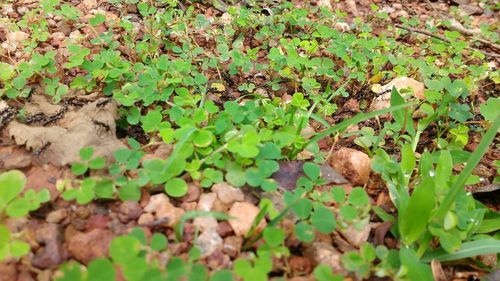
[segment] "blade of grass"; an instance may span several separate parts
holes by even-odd
[[[448,253],[442,249],[432,252],[425,254],[422,259],[423,262],[429,262],[434,259],[440,261],[450,261],[457,260],[480,255],[494,253],[500,253],[500,241],[493,239],[482,239],[480,240],[472,241],[463,243],[460,249],[453,253]]]
[[[443,220],[448,210],[450,210],[455,199],[459,192],[463,187],[466,181],[469,177],[473,170],[480,161],[483,156],[487,151],[491,142],[492,142],[496,135],[500,126],[500,115],[499,115],[485,134],[484,134],[483,138],[472,155],[469,158],[466,163],[465,167],[452,185],[448,193],[439,207],[437,212],[435,218],[439,220]]]
[[[367,113],[362,113],[358,114],[351,118],[343,121],[317,134],[306,143],[303,148],[314,142],[316,142],[321,139],[335,132],[339,131],[343,131],[350,126],[374,117],[387,113],[393,112],[417,104],[414,102],[409,102],[409,103],[393,106],[389,108]]]
[[[183,240],[183,230],[185,222],[191,219],[193,219],[199,217],[205,217],[209,216],[213,217],[218,220],[227,220],[231,219],[231,217],[225,213],[212,211],[189,211],[182,215],[179,221],[175,227],[176,240],[181,241]]]

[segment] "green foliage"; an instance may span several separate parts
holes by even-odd
[[[32,189],[26,190],[22,196],[21,196],[27,181],[23,173],[17,170],[12,170],[1,174],[0,175],[0,218],[3,218],[5,215],[12,218],[18,218],[26,216],[31,211],[33,211],[39,208],[41,204],[50,200],[50,194],[45,188],[37,193]],[[30,250],[29,244],[19,239],[20,234],[12,234],[6,226],[0,223],[0,261],[10,257],[19,258],[27,254]]]

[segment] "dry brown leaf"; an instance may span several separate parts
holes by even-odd
[[[115,150],[126,147],[116,137],[115,133],[116,129],[115,120],[117,117],[117,106],[115,102],[104,99],[100,99],[88,104],[77,110],[67,111],[63,118],[54,126],[46,127],[32,127],[15,121],[11,122],[7,128],[9,136],[14,139],[17,144],[26,146],[26,148],[34,152],[42,162],[49,162],[55,165],[65,165],[80,160],[79,152],[82,148],[90,146],[94,147],[94,156],[100,156],[109,157]],[[57,109],[37,99],[37,103],[31,104],[30,112],[44,112]]]

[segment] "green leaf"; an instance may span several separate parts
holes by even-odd
[[[344,202],[346,197],[346,194],[344,188],[340,187],[334,187],[331,189],[331,193],[335,202],[340,204]]]
[[[0,248],[4,247],[9,242],[10,238],[10,232],[8,228],[5,225],[1,224],[0,225]]]
[[[89,168],[95,170],[104,168],[106,164],[105,158],[101,157],[96,157],[98,158],[92,159],[89,163]]]
[[[280,245],[284,242],[285,236],[285,231],[280,228],[275,227],[271,226],[269,226],[265,228],[263,232],[263,236],[266,242],[272,247],[276,247]]]
[[[13,218],[18,218],[27,215],[30,210],[30,202],[24,198],[16,198],[16,199],[9,203],[6,209],[6,211],[7,215]]]
[[[21,257],[29,253],[30,252],[30,248],[29,244],[23,241],[17,240],[15,240],[11,242],[10,247],[10,252],[13,257]]]
[[[435,200],[434,179],[431,177],[424,177],[421,183],[416,186],[411,196],[405,209],[401,210],[398,219],[398,223],[403,242],[407,245],[409,245],[416,241],[422,234],[425,231],[435,205]]]
[[[151,239],[151,249],[155,251],[160,251],[164,250],[167,247],[168,241],[164,234],[158,233],[154,233]]]
[[[319,281],[341,281],[345,279],[343,277],[338,275],[334,275],[331,267],[327,265],[323,264],[319,264],[314,270],[313,273],[314,277]]]
[[[188,191],[188,187],[185,181],[181,178],[174,178],[169,180],[168,180],[165,185],[165,191],[169,196],[176,197],[180,197],[184,196],[187,192]]]
[[[295,234],[300,241],[304,242],[309,243],[313,241],[315,236],[314,231],[311,225],[305,222],[299,222],[295,227]]]
[[[98,281],[106,281],[115,280],[116,278],[116,274],[115,269],[112,263],[108,259],[104,258],[100,258],[92,260],[88,266],[88,275],[87,280]]]
[[[405,143],[402,148],[401,153],[401,171],[402,171],[405,178],[405,182],[408,183],[415,167],[415,155],[410,144],[409,143]]]
[[[212,132],[202,129],[193,133],[193,142],[196,146],[201,147],[206,147],[210,145],[212,141],[213,136]]]
[[[5,82],[11,79],[15,74],[15,68],[11,65],[6,63],[0,62],[0,81]]]
[[[311,200],[310,200],[306,198],[303,198],[299,200],[292,208],[294,212],[299,218],[303,219],[307,219],[311,213],[313,205],[312,204]]]
[[[141,249],[141,244],[136,238],[128,236],[121,236],[113,239],[110,245],[109,251],[110,255],[113,259],[113,261],[117,263],[122,265],[127,264],[127,262],[135,258],[139,253]]]
[[[319,166],[313,163],[307,162],[306,162],[303,167],[304,172],[310,179],[315,180],[319,178],[321,174],[321,171]]]
[[[335,230],[336,224],[335,218],[332,211],[324,206],[320,205],[315,208],[315,210],[311,216],[311,222],[315,229],[322,233],[327,234],[331,233]]]
[[[81,160],[85,161],[89,161],[91,159],[94,152],[94,148],[92,147],[84,147],[86,148],[82,148],[79,152]]]
[[[361,207],[369,205],[369,198],[364,189],[360,187],[356,187],[354,188],[353,188],[349,196],[349,198],[348,202],[355,207]]]
[[[210,278],[209,281],[234,281],[234,278],[232,273],[230,270],[222,269],[224,270],[220,270],[213,273]]]
[[[83,163],[73,163],[71,167],[71,169],[72,173],[76,176],[79,176],[84,174],[87,172],[88,168],[87,164]]]
[[[22,191],[27,181],[25,175],[21,172],[17,170],[11,170],[0,175],[0,211],[13,199],[17,197]]]
[[[486,103],[481,104],[479,108],[480,108],[480,112],[482,116],[483,116],[485,120],[492,122],[498,117],[500,112],[497,108],[500,108],[500,98],[497,97],[495,98],[492,97],[487,100]]]
[[[419,261],[415,251],[409,248],[402,247],[400,250],[400,257],[401,263],[407,270],[407,276],[409,280],[430,281],[434,280],[432,272],[430,266]]]
[[[399,93],[395,87],[393,87],[391,94],[391,106],[405,105],[405,101]],[[393,117],[395,121],[399,124],[401,128],[404,128],[405,118],[405,111],[404,109],[400,109],[393,112]]]
[[[500,241],[493,239],[482,239],[474,241],[466,242],[462,243],[460,249],[452,253],[448,253],[442,249],[426,253],[422,258],[422,262],[429,262],[434,259],[442,262],[447,261],[452,261],[482,255],[494,253],[500,253]]]

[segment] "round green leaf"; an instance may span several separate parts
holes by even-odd
[[[265,228],[263,232],[263,236],[265,240],[270,246],[274,247],[278,246],[283,242],[285,238],[285,234],[283,230],[279,228],[270,226],[269,226]]]
[[[27,215],[30,209],[30,202],[24,198],[18,198],[13,201],[7,206],[6,211],[7,215],[13,218],[18,218]]]
[[[10,246],[10,252],[13,257],[20,257],[25,255],[30,251],[30,247],[29,244],[23,241],[17,240],[13,240]]]
[[[212,141],[213,135],[210,131],[202,129],[203,130],[199,130],[193,133],[193,142],[196,146],[201,147],[206,147],[210,145]]]
[[[164,250],[167,246],[168,241],[164,234],[158,233],[156,233],[152,236],[151,241],[151,249],[155,251],[160,251]]]
[[[354,206],[358,206],[360,207],[365,206],[369,204],[369,200],[368,196],[363,188],[359,187],[355,187],[350,193],[348,202]]]
[[[0,175],[0,210],[4,208],[7,204],[9,202],[21,193],[26,183],[26,178],[23,173],[17,170],[11,170]]]
[[[121,264],[125,264],[126,263],[135,257],[139,254],[141,248],[141,244],[136,238],[128,236],[123,236],[115,238],[111,243],[109,250],[111,256],[114,262]]]
[[[295,230],[295,234],[300,241],[308,243],[313,241],[315,236],[312,226],[307,223],[303,222],[301,222],[296,225]]]
[[[326,234],[330,233],[335,230],[336,224],[335,218],[332,211],[325,207],[321,205],[320,206],[316,208],[311,217],[311,222],[316,229],[320,232]]]
[[[165,185],[165,191],[169,196],[176,197],[181,197],[185,195],[187,193],[188,187],[186,183],[183,179],[179,178],[174,178],[169,180],[168,180]]]
[[[116,273],[113,264],[107,259],[103,258],[99,258],[94,260],[89,264],[88,269],[88,276],[87,280],[98,281],[102,281],[115,280],[116,278]]]

